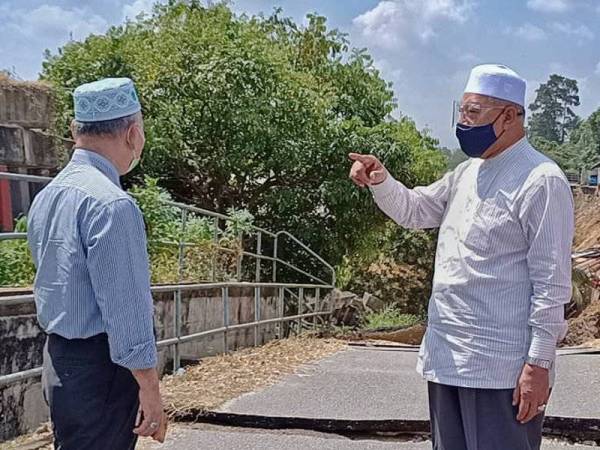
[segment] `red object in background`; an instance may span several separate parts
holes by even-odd
[[[10,181],[6,179],[0,179],[0,230],[6,232],[13,231],[13,226],[12,207],[10,187]],[[0,164],[0,172],[7,172],[7,167]]]

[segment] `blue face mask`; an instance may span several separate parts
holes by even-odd
[[[456,126],[456,136],[463,152],[468,156],[473,158],[482,156],[488,148],[490,148],[497,140],[500,136],[496,136],[493,126],[500,116],[504,113],[504,109],[492,123],[480,126],[471,126],[458,123]]]

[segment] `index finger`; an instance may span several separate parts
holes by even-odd
[[[372,161],[373,156],[371,155],[366,155],[352,152],[348,155],[351,160],[365,163],[366,162]]]
[[[521,398],[520,401],[519,405],[519,409],[517,417],[517,421],[522,422],[520,423],[525,423],[525,419],[527,418],[530,413],[531,408],[533,408],[533,406],[532,401]]]

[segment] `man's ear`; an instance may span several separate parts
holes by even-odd
[[[74,120],[72,120],[70,126],[70,128],[71,134],[74,140],[76,139],[76,121]]]
[[[506,108],[504,116],[505,116],[504,121],[505,125],[512,125],[516,122],[519,117],[517,108],[512,106],[510,106]]]
[[[127,129],[125,135],[126,142],[127,146],[131,148],[135,148],[135,136],[137,124],[133,123]]]

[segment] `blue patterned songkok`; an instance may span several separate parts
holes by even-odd
[[[128,78],[108,78],[80,85],[74,92],[74,101],[75,119],[80,122],[96,122],[116,119],[128,116],[141,111],[141,106],[132,80]]]

